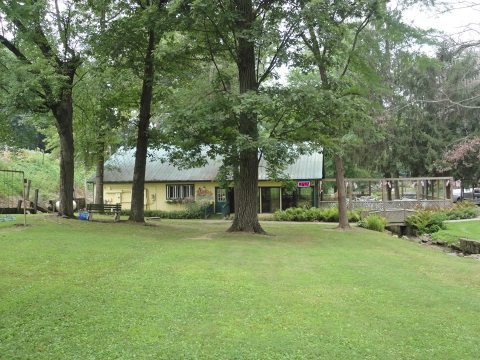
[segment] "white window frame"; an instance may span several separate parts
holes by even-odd
[[[181,200],[185,199],[190,198],[194,199],[195,195],[195,193],[194,184],[167,184],[166,187],[166,200]]]

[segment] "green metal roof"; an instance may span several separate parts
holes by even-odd
[[[205,166],[186,169],[180,169],[169,163],[166,157],[166,153],[160,150],[150,151],[147,160],[145,182],[171,182],[208,181],[215,181],[222,162],[220,158],[213,160],[209,160]],[[135,150],[130,150],[126,151],[120,150],[109,159],[105,165],[104,178],[104,183],[121,182],[132,182],[135,158],[134,159]],[[309,155],[300,155],[294,163],[288,166],[284,172],[290,180],[300,180],[304,179],[308,180],[321,179],[323,176],[323,153],[314,153]],[[259,166],[259,180],[269,180],[266,171],[266,162],[262,159]]]

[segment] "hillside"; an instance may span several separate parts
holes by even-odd
[[[59,185],[59,160],[49,154],[37,151],[25,150],[2,150],[0,153],[0,170],[16,170],[23,171],[26,179],[31,180],[30,200],[33,200],[34,189],[39,189],[39,202],[45,206],[49,200],[58,199]],[[12,196],[20,196],[21,192],[21,180],[14,178],[14,183],[13,185],[11,175],[0,172],[0,201]],[[75,179],[75,197],[85,198],[85,172],[77,169]]]

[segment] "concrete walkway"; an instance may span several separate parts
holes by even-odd
[[[451,220],[445,220],[445,222],[459,222],[476,221],[480,221],[480,216],[478,217],[469,219],[465,219]]]

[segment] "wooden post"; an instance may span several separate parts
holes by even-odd
[[[393,183],[395,198],[396,200],[400,199],[400,195],[399,182],[398,180],[394,180]]]
[[[369,197],[371,197],[372,193],[371,181],[368,182],[369,193]]]
[[[26,184],[26,191],[25,200],[28,201],[29,201],[30,197],[30,190],[31,184],[31,180],[25,180],[27,181]]]
[[[314,197],[313,206],[317,208],[318,208],[318,204],[319,190],[319,181],[317,180],[315,180],[314,185]]]
[[[26,215],[26,191],[25,186],[27,181],[24,177],[24,173],[22,171],[23,189],[23,206],[24,222],[24,226],[28,225],[27,224]]]
[[[323,202],[324,200],[324,186],[323,181],[320,181],[320,201]]]
[[[347,191],[348,193],[349,204],[348,208],[351,209],[353,208],[353,191],[352,181],[348,181]]]
[[[384,182],[385,181],[381,180],[382,196],[382,202],[386,201],[385,200],[385,193],[384,195],[385,190],[384,192],[385,188]]]
[[[445,195],[446,199],[451,200],[452,196],[451,195],[451,188],[453,180],[454,179],[450,179],[445,182]]]
[[[417,185],[416,188],[416,198],[417,200],[421,200],[422,193],[422,189],[421,180],[417,180],[416,185]]]
[[[35,189],[34,195],[34,199],[33,210],[36,215],[37,212],[38,203],[39,193],[39,189]]]

